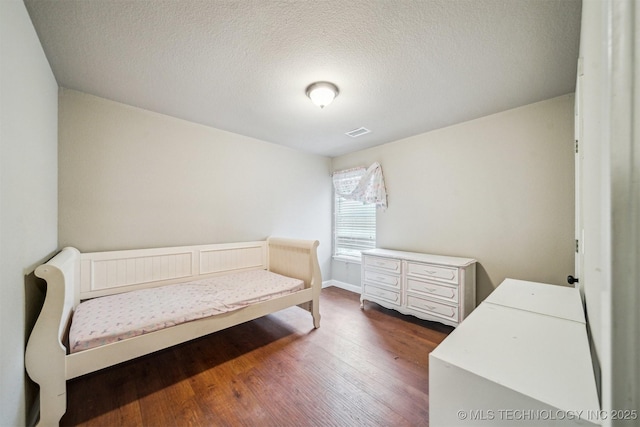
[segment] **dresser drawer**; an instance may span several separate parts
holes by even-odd
[[[400,276],[388,274],[381,273],[376,271],[364,270],[364,278],[365,282],[383,285],[389,286],[395,288],[400,289],[401,281]]]
[[[450,286],[411,278],[407,278],[407,290],[411,292],[419,293],[424,295],[443,299],[455,303],[459,301],[458,294],[459,294],[457,286]]]
[[[365,268],[374,268],[380,270],[400,274],[401,272],[401,260],[389,258],[382,258],[371,256],[365,256],[364,259]]]
[[[365,283],[364,288],[364,297],[368,297],[380,299],[396,305],[400,305],[400,293],[391,290],[379,288]]]
[[[407,274],[410,275],[419,277],[430,278],[447,282],[454,284],[458,284],[458,269],[448,267],[426,264],[411,262],[407,262]]]
[[[416,311],[448,319],[457,322],[458,320],[458,307],[445,304],[422,298],[408,294],[407,297],[407,308]]]

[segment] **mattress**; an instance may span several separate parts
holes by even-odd
[[[75,309],[69,334],[69,346],[72,353],[111,343],[187,322],[236,310],[257,302],[264,301],[298,291],[304,287],[303,281],[264,270],[251,270],[195,281],[127,292],[93,299],[82,302]]]

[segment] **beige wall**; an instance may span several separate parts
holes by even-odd
[[[378,247],[476,258],[479,262],[477,271],[478,303],[507,277],[558,284],[566,284],[566,276],[574,271],[574,182],[573,95],[567,95],[471,121],[333,159],[333,169],[338,170],[377,161],[381,163],[387,185],[389,208],[377,216]],[[333,279],[355,284],[359,278],[359,266],[333,260]]]
[[[0,124],[0,264],[0,336],[2,340],[0,347],[0,425],[18,426],[27,424],[27,412],[35,399],[36,388],[34,384],[26,380],[24,368],[24,351],[27,338],[43,299],[33,274],[35,267],[53,254],[57,247],[57,95],[58,87],[41,47],[23,2],[2,0],[0,4],[0,91],[1,95]]]
[[[280,146],[125,105],[72,90],[61,90],[59,107],[60,111],[59,237],[61,246],[70,245],[89,251],[258,240],[272,235],[320,240],[319,256],[325,280],[330,277],[331,228],[330,158],[307,154]]]

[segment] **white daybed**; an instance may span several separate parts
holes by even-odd
[[[181,343],[296,305],[311,311],[315,328],[320,327],[319,299],[322,282],[317,256],[318,241],[311,241],[270,238],[266,241],[89,253],[80,253],[76,248],[65,248],[48,262],[38,267],[35,274],[47,282],[45,302],[27,344],[25,363],[28,374],[40,387],[40,413],[39,426],[56,425],[66,410],[66,381],[73,378]],[[256,270],[265,270],[289,278],[300,279],[299,290],[270,295],[270,299],[254,298],[249,305],[213,316],[188,321],[149,332],[74,352],[69,349],[69,332],[74,312],[82,301],[99,297],[116,298],[123,295],[146,295],[149,289],[186,282],[228,279],[230,273],[240,275]]]

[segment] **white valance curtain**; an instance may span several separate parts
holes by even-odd
[[[374,204],[384,210],[387,206],[387,197],[381,165],[376,162],[366,169],[362,167],[336,172],[332,175],[336,194],[346,199],[362,202],[364,204]]]

